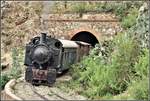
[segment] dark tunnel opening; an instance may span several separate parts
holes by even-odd
[[[76,41],[81,41],[91,44],[93,46],[94,46],[98,43],[99,43],[96,37],[91,33],[86,31],[81,31],[83,32],[80,32],[74,35],[71,40]]]

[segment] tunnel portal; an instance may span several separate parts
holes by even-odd
[[[86,31],[83,31],[79,32],[72,37],[71,40],[76,41],[81,41],[91,44],[93,46],[94,46],[98,43],[99,43],[97,39],[92,33]]]

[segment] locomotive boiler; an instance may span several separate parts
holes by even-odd
[[[87,43],[79,41],[72,41],[68,40],[56,39],[46,35],[46,33],[41,33],[41,34],[40,38],[39,36],[32,38],[28,44],[26,44],[25,58],[24,65],[26,65],[25,78],[26,81],[31,83],[39,85],[40,84],[45,84],[49,86],[53,85],[56,80],[56,76],[64,71],[69,69],[71,65],[79,61],[84,55],[88,55],[91,45]]]

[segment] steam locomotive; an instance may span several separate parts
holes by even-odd
[[[40,84],[45,84],[49,86],[51,86],[55,83],[57,75],[63,73],[63,71],[67,70],[71,67],[69,66],[79,61],[84,55],[88,55],[91,45],[87,43],[79,41],[74,41],[58,39],[52,38],[51,36],[47,36],[47,34],[42,32],[40,37],[38,36],[31,39],[29,43],[26,44],[25,59],[24,64],[26,67],[25,76],[25,80],[30,83],[39,85]]]

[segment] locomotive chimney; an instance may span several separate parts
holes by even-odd
[[[46,33],[41,33],[40,43],[44,43],[46,40]]]

